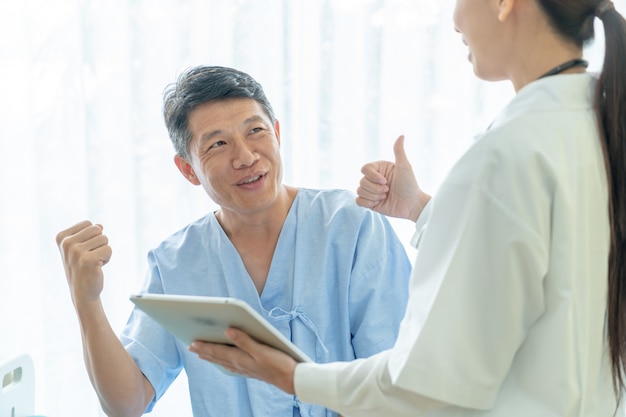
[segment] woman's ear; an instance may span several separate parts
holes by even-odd
[[[177,154],[174,158],[174,162],[181,173],[188,181],[194,185],[200,185],[200,182],[197,177],[191,165],[187,160]]]
[[[516,0],[499,0],[499,8],[498,19],[500,22],[504,22],[509,16],[510,15],[514,5],[515,1]]]

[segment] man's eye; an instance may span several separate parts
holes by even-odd
[[[217,141],[209,146],[209,149],[212,149],[220,147],[225,144],[227,143],[223,141]]]
[[[251,133],[256,134],[254,133],[258,133],[264,130],[262,127],[256,127],[251,130]]]

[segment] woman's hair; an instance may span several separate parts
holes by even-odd
[[[626,382],[625,370],[626,360],[626,311],[623,307],[626,303],[626,95],[626,22],[622,15],[617,12],[610,0],[537,0],[547,15],[552,25],[560,35],[581,47],[592,39],[594,35],[593,24],[596,17],[600,19],[604,26],[605,42],[605,51],[603,67],[596,85],[595,98],[595,106],[605,159],[609,190],[609,210],[611,230],[610,249],[608,264],[607,334],[614,386],[619,401]]]
[[[169,85],[165,90],[163,100],[163,115],[168,132],[177,154],[184,158],[189,158],[189,143],[192,139],[188,124],[190,113],[199,106],[207,102],[239,98],[249,98],[258,102],[273,124],[276,120],[273,110],[260,84],[248,74],[232,68],[216,66],[197,66],[186,70],[180,75],[175,83]]]

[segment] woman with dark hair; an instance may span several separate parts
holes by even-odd
[[[390,350],[360,361],[326,364],[299,364],[232,328],[227,333],[237,347],[231,348],[195,342],[191,348],[202,357],[242,374],[263,379],[299,396],[302,401],[320,403],[349,416],[620,416],[625,381],[626,215],[626,23],[610,0],[457,0],[454,16],[455,27],[469,49],[469,59],[477,76],[485,80],[511,80],[517,95],[452,169],[432,200],[418,187],[400,137],[395,146],[396,163],[381,161],[364,165],[357,203],[387,215],[409,218],[417,222],[416,244],[418,249],[410,289],[409,302],[396,344]],[[604,67],[598,77],[586,72],[582,46],[593,38],[594,19],[603,22],[606,43]]]

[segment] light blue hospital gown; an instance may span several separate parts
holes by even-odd
[[[167,239],[148,254],[149,267],[145,292],[212,296],[228,296],[243,299],[316,362],[345,361],[370,356],[393,345],[406,306],[411,266],[404,249],[384,216],[357,206],[349,191],[300,189],[288,214],[279,238],[265,286],[260,297],[239,255],[212,213],[187,226]],[[333,416],[337,414],[319,406],[301,403],[297,398],[261,381],[227,375],[211,364],[200,359],[143,313],[135,308],[121,336],[124,345],[155,389],[155,400],[148,406],[150,410],[184,367],[187,376],[194,417],[252,416],[258,417]]]

